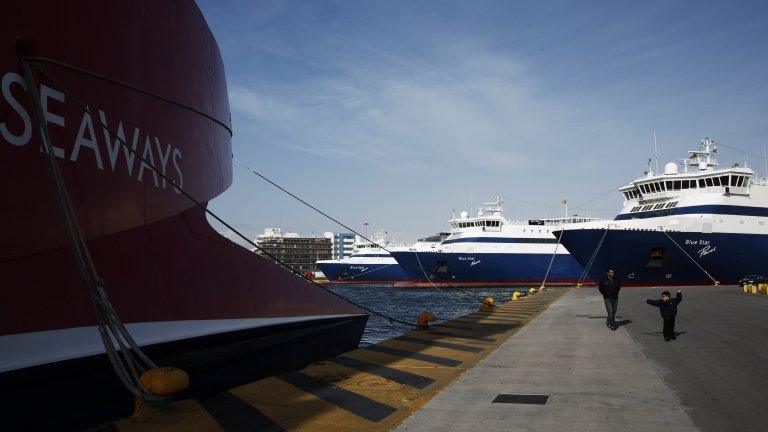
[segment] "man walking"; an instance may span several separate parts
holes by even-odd
[[[604,299],[607,315],[606,325],[612,330],[616,330],[618,327],[615,320],[618,302],[618,296],[620,289],[620,281],[615,277],[615,273],[613,269],[608,269],[604,278],[599,283],[598,288]]]

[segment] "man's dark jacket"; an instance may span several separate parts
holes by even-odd
[[[601,280],[598,286],[600,292],[604,298],[613,299],[617,299],[620,289],[620,283],[617,277],[611,278],[606,277]]]
[[[646,302],[653,306],[659,307],[661,315],[664,319],[675,319],[677,312],[677,306],[682,300],[682,295],[679,291],[675,298],[666,301],[661,299],[657,300],[653,300],[647,299]]]

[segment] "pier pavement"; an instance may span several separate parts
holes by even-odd
[[[441,392],[399,426],[398,431],[610,431],[764,431],[768,422],[767,396],[768,383],[768,296],[743,295],[737,287],[705,287],[683,288],[684,295],[677,321],[677,341],[665,342],[661,335],[661,321],[658,310],[643,303],[646,297],[657,298],[662,289],[634,288],[622,289],[617,320],[622,324],[616,332],[606,328],[604,302],[594,288],[585,287],[569,291],[487,357]],[[530,403],[501,403],[505,401]]]

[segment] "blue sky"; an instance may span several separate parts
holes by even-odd
[[[712,1],[606,2],[544,1],[517,2],[417,1],[341,1],[204,1],[198,2],[219,44],[226,69],[234,130],[233,151],[240,159],[359,230],[368,221],[372,230],[386,229],[404,241],[445,229],[452,209],[468,209],[471,195],[475,206],[501,193],[507,218],[561,216],[560,200],[567,197],[573,205],[591,200],[641,175],[652,148],[652,130],[657,132],[661,163],[678,159],[707,135],[727,145],[762,155],[768,135],[768,3]],[[252,237],[270,225],[307,234],[341,230],[236,165],[233,187],[211,202],[211,208]],[[585,206],[593,216],[611,217],[622,202],[616,191]],[[721,147],[720,164],[744,161],[746,155]],[[763,160],[749,156],[749,164],[764,176]]]

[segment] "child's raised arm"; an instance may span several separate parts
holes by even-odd
[[[660,304],[658,300],[656,300],[646,299],[646,303],[650,305],[658,307]]]
[[[675,300],[676,304],[679,304],[682,300],[682,292],[681,290],[677,290],[677,292]]]

